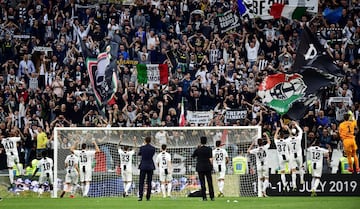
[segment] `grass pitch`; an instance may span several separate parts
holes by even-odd
[[[164,199],[158,196],[152,197],[150,201],[142,200],[144,201],[138,202],[136,197],[120,198],[122,197],[107,198],[87,198],[77,197],[73,199],[68,198],[58,199],[52,199],[47,197],[33,198],[35,197],[5,197],[0,203],[0,208],[33,209],[79,209],[83,208],[90,209],[106,209],[123,208],[130,209],[134,208],[155,209],[240,209],[283,209],[296,208],[307,209],[311,208],[316,209],[355,209],[359,208],[360,202],[360,197],[270,197],[266,198],[248,197],[230,197],[216,198],[215,201],[202,201],[201,198],[190,198],[184,197],[168,198]]]

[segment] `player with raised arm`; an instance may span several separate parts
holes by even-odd
[[[287,163],[288,165],[290,156],[289,151],[289,143],[287,139],[285,139],[284,135],[284,131],[279,127],[277,127],[274,137],[274,140],[276,147],[278,155],[280,170],[281,175],[281,179],[283,186],[283,190],[288,192],[289,190],[288,182],[286,180],[286,175],[285,177],[286,169],[286,165]]]
[[[13,186],[14,184],[14,174],[13,169],[15,165],[22,176],[23,172],[23,168],[20,164],[18,151],[17,147],[17,143],[21,141],[21,137],[16,137],[14,132],[12,131],[11,130],[10,135],[12,137],[3,138],[3,136],[1,134],[0,137],[1,143],[3,146],[4,147],[7,158],[7,164],[9,175],[10,184]]]
[[[78,163],[79,160],[77,156],[73,153],[72,153],[66,157],[65,162],[66,173],[65,178],[65,182],[64,189],[60,196],[62,199],[66,192],[70,192],[70,198],[74,198],[74,195],[76,187],[78,183],[79,172]]]
[[[76,150],[76,147],[78,143],[78,141],[77,140],[71,148],[71,150],[79,159],[80,180],[82,189],[82,193],[83,197],[87,197],[90,187],[90,183],[92,180],[92,162],[95,156],[95,153],[100,152],[100,150],[95,140],[92,141],[95,147],[95,150],[91,150],[87,149],[87,144],[85,143],[81,144],[81,150]]]
[[[224,197],[224,182],[226,171],[226,165],[228,164],[229,160],[228,154],[226,150],[222,148],[221,147],[221,141],[219,140],[218,139],[215,143],[216,148],[212,150],[213,166],[214,170],[217,175],[218,184],[219,194],[218,192],[218,197]]]
[[[350,110],[349,113],[344,114],[344,121],[340,123],[339,128],[339,134],[344,146],[344,151],[346,155],[348,162],[349,166],[348,171],[352,173],[353,171],[354,173],[353,163],[354,163],[355,163],[355,168],[356,173],[360,173],[359,162],[356,152],[358,148],[355,139],[355,135],[357,128],[357,121],[353,118],[353,114]],[[355,161],[353,162],[352,157]]]
[[[256,158],[257,171],[258,179],[258,191],[261,191],[261,196],[263,197],[267,197],[266,190],[269,184],[269,168],[268,164],[267,159],[268,154],[267,153],[271,143],[269,136],[265,133],[263,133],[263,137],[267,138],[266,139],[266,143],[264,146],[264,142],[263,138],[258,138],[257,143],[258,147],[253,149],[254,144],[256,143],[254,141],[250,146],[247,151],[250,154],[254,154]]]
[[[135,154],[136,142],[137,139],[135,135],[133,139],[134,143],[134,149],[132,150],[130,150],[128,145],[125,145],[123,150],[119,145],[118,151],[118,152],[120,156],[121,169],[121,173],[122,177],[124,190],[123,197],[127,197],[129,195],[129,191],[131,187],[132,182],[132,178],[133,172],[132,168],[133,162],[132,164],[133,155]],[[120,140],[119,144],[122,142]]]
[[[161,147],[161,151],[157,156],[155,161],[159,169],[159,178],[161,185],[161,189],[163,196],[163,198],[170,197],[171,197],[172,183],[172,168],[171,157],[170,153],[167,152],[167,145],[162,143]],[[166,193],[167,190],[167,195]]]
[[[311,196],[316,196],[316,190],[320,182],[320,179],[322,175],[323,163],[323,158],[325,154],[329,152],[329,150],[319,147],[320,142],[317,140],[311,147],[307,148],[307,151],[311,154],[308,156],[310,156],[312,172],[311,173],[312,177],[312,181]]]
[[[39,184],[39,188],[42,188],[47,181],[48,181],[50,189],[51,192],[53,189],[53,159],[52,159],[46,156],[48,155],[47,151],[42,151],[41,155],[42,157],[39,161],[37,167],[32,176],[32,180],[35,176],[36,174],[40,169]],[[40,190],[38,194],[42,194],[42,191],[44,190]]]
[[[305,169],[303,160],[302,149],[301,145],[302,139],[303,131],[295,121],[292,122],[293,127],[291,130],[287,125],[288,131],[289,129],[290,136],[288,137],[289,145],[290,156],[289,163],[289,168],[291,169],[292,179],[292,185],[293,191],[297,191],[297,173],[301,174],[300,175],[300,184],[304,184],[304,179]]]

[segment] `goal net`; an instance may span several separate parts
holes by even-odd
[[[65,174],[65,157],[71,153],[70,149],[76,141],[76,149],[80,149],[80,144],[87,143],[89,150],[94,149],[93,142],[95,140],[101,152],[96,152],[92,164],[92,181],[91,181],[88,196],[92,197],[115,196],[122,196],[124,189],[124,185],[121,175],[120,156],[118,150],[126,145],[132,149],[136,150],[134,142],[136,142],[137,147],[141,146],[146,136],[152,136],[152,143],[156,148],[156,153],[154,159],[159,152],[162,144],[167,144],[167,151],[171,154],[173,171],[172,190],[172,197],[181,196],[190,196],[201,187],[195,171],[196,159],[190,157],[199,144],[201,136],[206,136],[208,140],[207,146],[215,147],[215,142],[220,140],[228,153],[230,161],[227,165],[227,170],[225,178],[224,194],[227,196],[257,196],[257,178],[254,172],[255,158],[246,154],[246,152],[250,144],[261,136],[261,126],[230,126],[228,127],[175,127],[113,128],[98,128],[72,127],[68,128],[60,127],[55,128],[54,137],[54,197],[59,197],[60,191],[63,190]],[[137,196],[138,190],[139,169],[140,157],[136,152],[133,156],[133,178],[129,195]],[[158,168],[154,172],[153,181],[151,186],[153,195],[161,194],[160,184],[158,176]],[[213,180],[215,192],[218,191],[216,176],[213,174]],[[81,195],[80,185],[79,185],[75,195]]]

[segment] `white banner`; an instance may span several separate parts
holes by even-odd
[[[213,112],[207,111],[187,111],[187,113],[186,117],[187,123],[194,124],[207,124],[212,120],[213,116]]]
[[[151,84],[159,84],[160,82],[160,74],[159,65],[157,64],[148,64],[146,65],[147,71],[147,76],[148,82],[146,83]]]
[[[293,0],[289,0],[284,3],[285,2],[282,0],[252,0],[252,4],[245,4],[248,8],[250,17],[254,18],[259,17],[262,19],[273,19],[273,16],[270,15],[270,11],[271,7],[274,3],[282,3],[286,4],[285,5],[284,11],[287,7],[291,8],[302,7],[307,7],[306,11],[311,13],[315,13],[315,15],[318,11],[318,1],[309,1]],[[246,2],[250,2],[248,1],[243,1]]]

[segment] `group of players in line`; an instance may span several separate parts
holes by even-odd
[[[292,182],[292,189],[297,191],[297,174],[300,174],[300,184],[304,184],[304,178],[305,170],[302,152],[301,142],[303,137],[303,131],[296,122],[293,121],[286,125],[282,124],[276,130],[274,137],[280,168],[281,179],[284,191],[290,191],[290,186],[286,179],[285,172],[286,174],[287,164],[291,172]],[[63,197],[68,191],[70,194],[69,198],[73,198],[80,178],[82,194],[84,197],[88,196],[90,185],[92,178],[92,162],[96,152],[101,152],[98,146],[94,140],[93,142],[95,150],[88,149],[87,144],[81,144],[81,149],[77,151],[78,141],[71,148],[71,154],[66,157],[65,162],[65,168],[66,172],[64,189],[59,197]],[[248,149],[248,154],[254,154],[256,158],[256,164],[258,179],[258,188],[262,197],[267,197],[266,190],[269,184],[268,151],[271,142],[269,136],[263,132],[263,137],[252,143]],[[344,151],[348,159],[350,172],[360,172],[358,158],[356,154],[357,147],[355,141],[355,134],[357,125],[351,113],[347,113],[343,116],[345,120],[339,125],[339,133],[344,145]],[[172,171],[171,154],[167,152],[167,147],[164,143],[161,147],[161,152],[157,154],[155,162],[159,169],[159,178],[161,185],[161,191],[164,198],[171,196],[172,186]],[[120,156],[121,168],[121,172],[124,190],[123,195],[125,198],[129,195],[132,183],[133,167],[132,159],[136,151],[136,138],[134,138],[134,149],[130,149],[130,146],[119,147],[118,152]],[[306,149],[310,155],[312,175],[312,184],[311,195],[316,196],[315,191],[319,184],[322,173],[323,161],[324,155],[326,158],[329,150],[319,147],[319,142],[317,141],[310,147]],[[222,147],[221,141],[216,141],[216,146],[213,150],[213,154],[212,158],[213,168],[217,176],[219,193],[218,197],[224,196],[224,181],[226,172],[226,168],[229,161],[228,152]],[[22,139],[15,136],[17,130],[10,132],[10,137],[3,139],[0,135],[1,142],[4,147],[7,157],[7,165],[9,169],[10,184],[14,184],[14,178],[13,167],[17,166],[20,173],[24,173],[19,165],[19,157],[16,143]],[[33,178],[40,169],[39,184],[42,185],[48,180],[50,187],[52,191],[53,179],[53,160],[47,156],[46,150],[42,156],[33,175]],[[355,171],[353,167],[353,163],[352,159],[354,159]],[[286,132],[290,134],[285,138]]]

